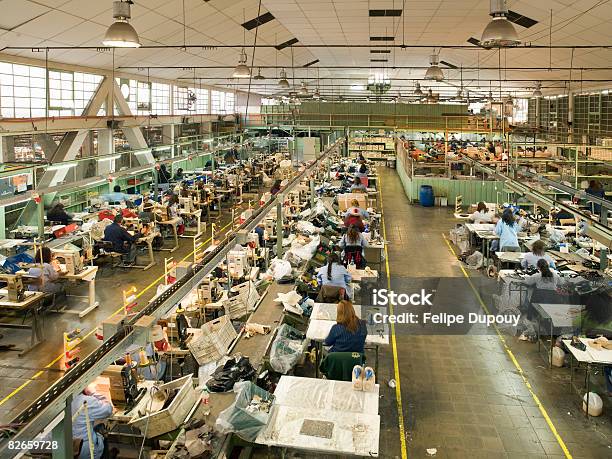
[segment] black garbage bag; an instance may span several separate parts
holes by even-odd
[[[221,366],[217,367],[211,376],[211,378],[206,384],[207,388],[212,392],[227,392],[232,390],[235,383],[239,381],[250,380],[255,376],[255,370],[247,357],[231,358]]]

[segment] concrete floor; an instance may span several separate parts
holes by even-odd
[[[397,365],[401,390],[401,411],[407,457],[416,458],[427,457],[426,448],[437,448],[436,458],[546,458],[567,457],[498,335],[436,336],[403,333],[398,327],[396,335]],[[416,283],[430,277],[449,277],[466,282],[459,263],[442,237],[457,223],[448,209],[424,208],[409,204],[394,169],[380,168],[392,288],[407,282]],[[100,275],[97,294],[102,306],[80,322],[71,316],[57,315],[48,319],[48,341],[23,359],[18,359],[15,353],[4,353],[0,369],[0,420],[8,421],[61,374],[57,364],[44,367],[61,353],[61,331],[79,326],[88,331],[121,305],[121,290],[132,285],[143,287],[163,273],[163,252],[156,255],[160,264],[146,272],[135,270],[121,271],[111,277]],[[505,336],[505,340],[571,456],[575,458],[612,458],[612,426],[608,402],[602,417],[586,419],[581,412],[579,394],[569,389],[569,368],[550,370],[535,344],[522,342],[511,336]],[[392,346],[381,348],[378,381],[381,385],[380,412],[381,418],[380,457],[388,458],[403,457],[396,390],[388,386],[389,379],[396,378]],[[458,295],[458,303],[468,303],[472,309],[480,306],[467,287]],[[182,240],[181,248],[172,255],[179,260],[190,251],[191,241]],[[97,343],[91,338],[82,345],[84,353]],[[601,375],[595,375],[593,381],[602,385]],[[11,392],[20,386],[24,387],[11,397]],[[470,270],[470,276],[479,277],[478,273]],[[301,458],[308,455],[293,454]]]
[[[407,457],[427,457],[426,448],[437,448],[436,458],[545,458],[566,457],[541,411],[497,335],[438,336],[408,335],[398,330],[396,336]],[[425,208],[408,203],[395,170],[381,168],[384,215],[387,232],[390,273],[392,288],[401,278],[446,277],[465,278],[459,263],[442,237],[457,223],[449,209]],[[597,458],[612,457],[612,427],[609,402],[604,408],[604,416],[587,420],[582,413],[579,394],[569,388],[569,368],[549,369],[544,357],[537,350],[537,344],[522,342],[512,336],[504,336],[506,342],[570,454],[575,458]],[[380,449],[382,457],[399,457],[401,453],[394,389],[382,388],[380,411],[382,422]],[[386,364],[379,372],[379,381],[385,382],[393,376],[391,352],[384,356]],[[470,301],[478,308],[476,295],[466,298],[462,288],[459,302]],[[604,385],[600,374],[591,377],[596,384]],[[469,271],[471,276],[478,278],[479,272]],[[594,390],[604,395],[603,387]]]

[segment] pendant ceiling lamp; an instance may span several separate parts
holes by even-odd
[[[536,82],[536,86],[534,91],[532,95],[532,98],[542,98],[543,96],[542,92],[541,91],[541,84],[540,82]]]
[[[137,32],[128,22],[131,17],[131,2],[123,1],[115,1],[113,4],[113,17],[116,21],[108,28],[102,43],[106,46],[110,47],[133,48],[137,48],[141,46]]]
[[[290,87],[289,83],[287,79],[286,71],[283,69],[281,69],[280,74],[280,78],[278,84],[281,88],[286,89],[287,89]]]
[[[513,24],[507,18],[508,11],[505,0],[490,0],[490,14],[493,18],[483,31],[480,42],[481,46],[486,48],[499,47],[508,47],[515,46],[521,43]]]
[[[422,97],[423,95],[422,88],[421,90],[420,83],[418,82],[416,82],[414,93],[415,96]]]
[[[425,101],[426,99],[426,103],[430,103],[431,104],[436,103],[436,98],[433,94],[432,89],[429,89]]]
[[[320,92],[318,88],[316,89],[315,90],[313,94],[313,98],[318,100],[319,98],[320,100]]]
[[[298,92],[298,95],[301,97],[308,97],[310,94],[307,87],[305,82],[303,81],[302,80],[301,86]]]
[[[444,75],[443,71],[439,68],[439,57],[435,54],[430,55],[430,66],[427,70],[424,78],[427,80],[441,81],[444,79]]]
[[[254,79],[252,80],[257,80],[262,81],[260,80],[265,80],[265,77],[261,75],[261,68],[258,69],[258,74],[252,78]]]
[[[243,47],[240,54],[239,62],[234,71],[232,75],[233,78],[249,78],[251,75],[250,70],[246,64],[247,62],[247,56]]]

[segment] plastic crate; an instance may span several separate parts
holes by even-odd
[[[199,365],[203,365],[207,363],[220,360],[226,353],[233,340],[238,336],[228,316],[223,316],[219,318],[208,322],[202,326],[202,335],[195,339],[191,340],[188,344],[189,349]]]

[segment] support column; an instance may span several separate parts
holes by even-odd
[[[314,178],[311,177],[310,180],[310,201],[311,209],[314,209],[315,205],[316,196],[315,193],[315,185]]]
[[[162,144],[166,145],[168,144],[172,144],[171,156],[173,159],[176,155],[176,152],[174,144],[175,142],[175,125],[164,125],[162,128]]]
[[[44,240],[44,224],[45,218],[44,199],[44,195],[40,193],[40,201],[36,205],[37,213],[37,217],[38,237],[42,240]]]
[[[277,247],[277,251],[276,255],[278,259],[281,259],[283,255],[283,248],[282,244],[283,238],[283,214],[282,209],[284,200],[284,196],[279,194],[277,197],[278,202],[277,205],[277,218],[276,225]]]
[[[99,129],[98,132],[98,155],[100,156],[109,155],[113,154],[113,133],[112,129]]]
[[[52,441],[57,442],[58,448],[53,450],[52,455],[52,459],[73,459],[72,430],[72,411],[71,407],[72,401],[72,396],[69,396],[66,401],[66,405],[64,409],[64,417],[52,430],[51,437],[52,435]]]

